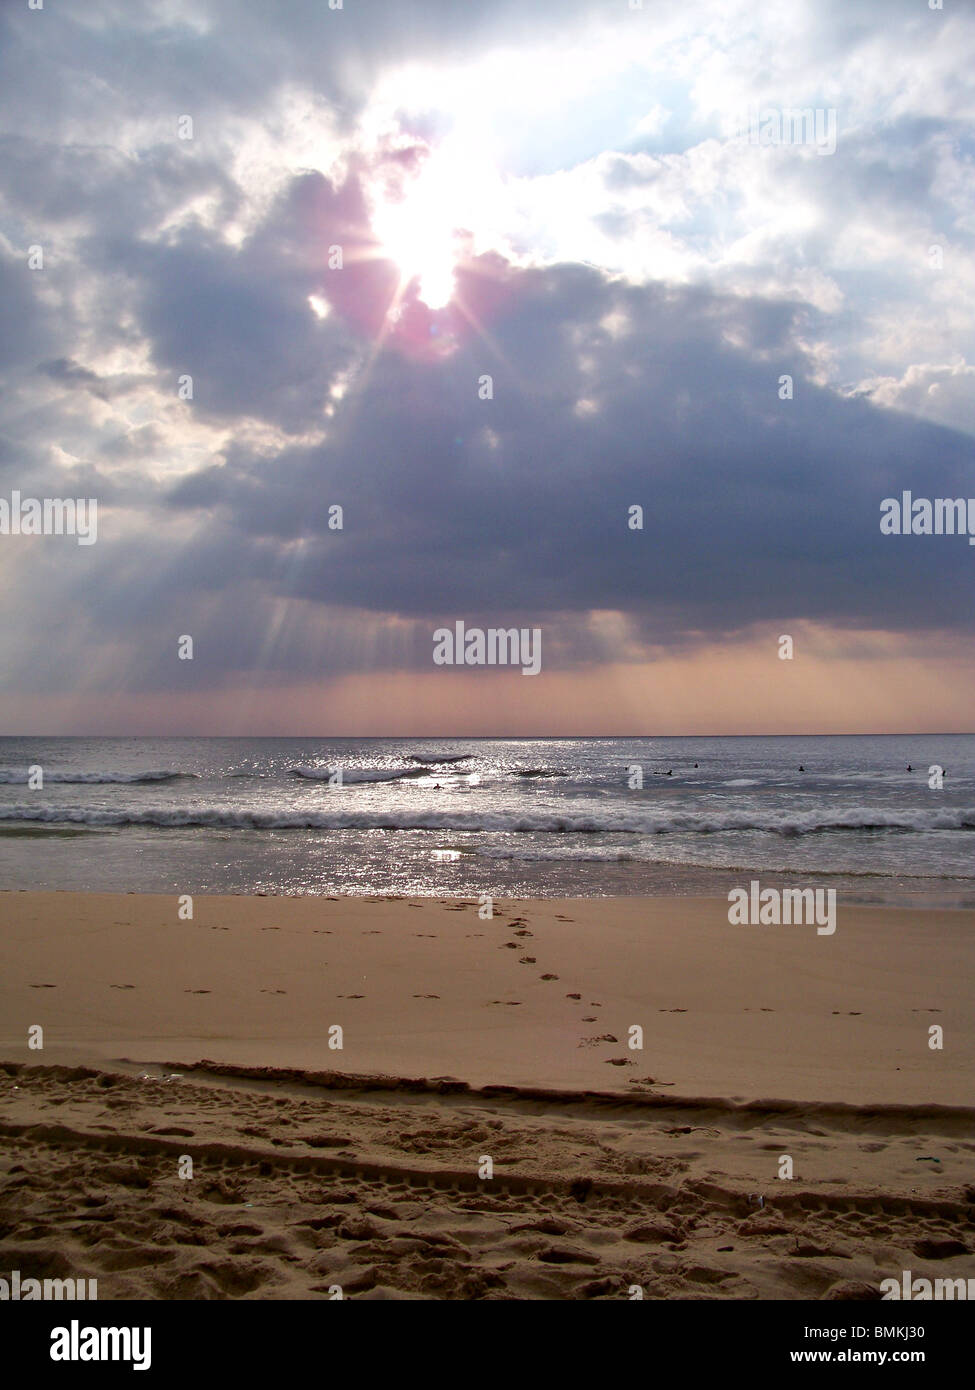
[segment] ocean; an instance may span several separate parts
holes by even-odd
[[[760,873],[764,883],[834,887],[850,901],[975,907],[975,735],[522,739],[0,738],[0,888],[52,890],[469,896],[596,896],[722,893]],[[931,768],[945,768],[944,785],[931,787]]]

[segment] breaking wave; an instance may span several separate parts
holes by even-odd
[[[788,838],[835,832],[884,832],[975,831],[975,808],[887,812],[858,808],[836,814],[808,813],[776,817],[768,814],[665,813],[621,811],[618,816],[545,813],[516,814],[430,810],[355,811],[343,810],[327,811],[251,810],[197,807],[126,810],[26,805],[0,807],[1,821],[64,823],[120,827],[330,830],[431,830],[469,832],[665,835],[671,833],[710,835],[730,831],[754,831]]]
[[[188,772],[168,771],[151,771],[136,773],[92,772],[49,772],[45,770],[43,774],[43,782],[74,785],[107,784],[152,784],[187,779],[198,779],[200,774]],[[28,781],[27,771],[0,769],[0,784],[26,785]]]
[[[410,754],[409,757],[411,761],[427,766],[437,766],[469,761],[474,758],[475,754],[448,754],[436,756],[432,755]]]
[[[352,769],[342,766],[342,784],[355,784],[378,783],[417,778],[427,775],[425,768],[414,768],[394,770],[366,769]],[[290,775],[313,781],[327,781],[335,772],[335,764],[329,767],[323,767],[299,765],[289,769]]]

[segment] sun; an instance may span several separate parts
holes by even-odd
[[[446,161],[432,156],[397,199],[380,198],[373,209],[372,227],[379,243],[379,254],[393,261],[399,269],[401,294],[413,282],[417,282],[417,296],[431,309],[441,309],[450,303],[456,289],[455,272],[457,261],[458,228],[455,224],[455,198]]]

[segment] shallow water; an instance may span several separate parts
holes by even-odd
[[[766,881],[827,882],[859,901],[925,901],[933,905],[975,905],[975,735],[762,738],[462,739],[203,739],[9,738],[0,740],[0,887],[125,891],[373,893],[550,896],[723,892],[745,874],[762,872]],[[946,767],[943,788],[929,787],[929,768]],[[41,766],[44,785],[33,789],[27,781],[30,766]]]

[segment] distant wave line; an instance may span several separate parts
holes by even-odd
[[[975,830],[975,808],[888,813],[859,807],[839,814],[810,812],[776,819],[767,816],[694,813],[638,817],[625,813],[616,818],[551,813],[511,814],[485,812],[409,811],[297,811],[194,807],[132,810],[26,805],[0,807],[0,820],[124,827],[177,828],[333,830],[398,830],[564,834],[620,834],[648,836],[685,833],[707,835],[731,831],[756,831],[789,838],[831,832],[914,832]]]
[[[116,784],[132,785],[137,784],[152,784],[181,779],[198,779],[200,774],[192,772],[168,771],[150,771],[138,773],[92,772],[69,772],[47,771],[42,769],[43,783],[77,785]],[[0,784],[28,785],[29,773],[8,769],[0,769]]]

